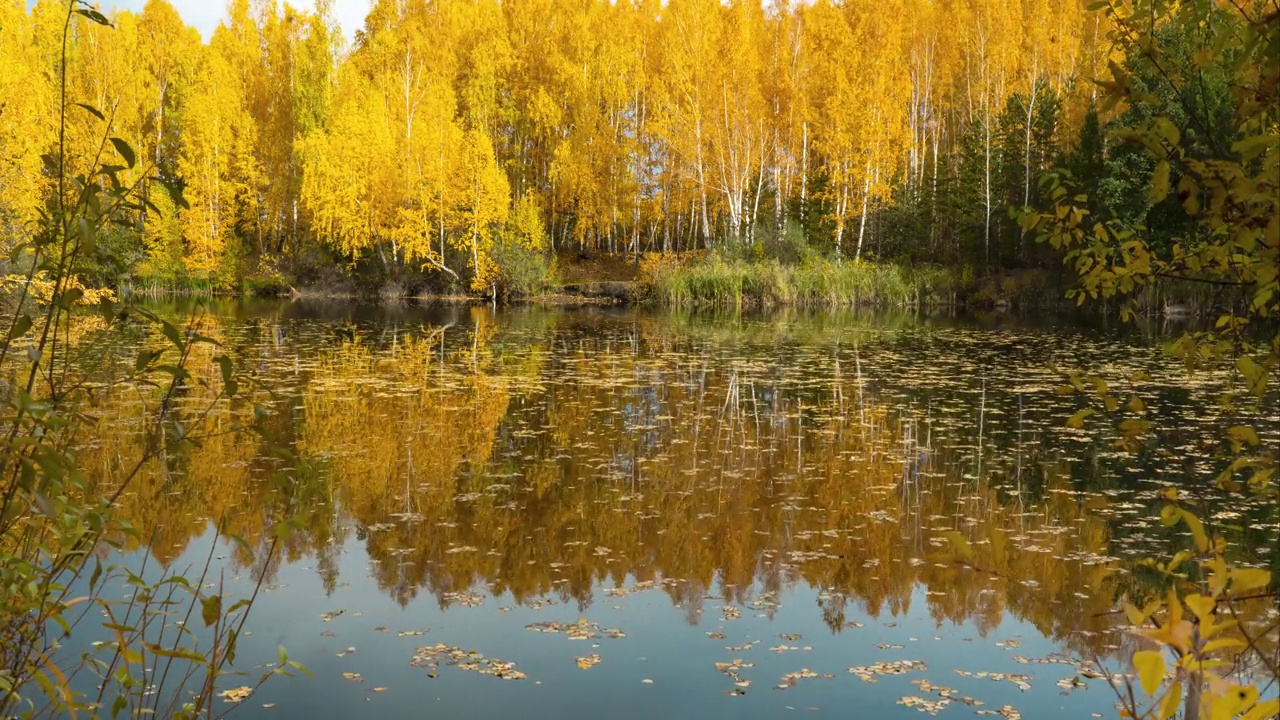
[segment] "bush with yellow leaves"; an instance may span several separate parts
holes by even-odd
[[[41,305],[47,305],[54,301],[55,284],[44,271],[39,271],[30,277],[14,274],[9,274],[0,279],[5,295],[11,297],[20,297],[25,290],[29,298]],[[87,288],[78,276],[72,276],[66,280],[65,296],[71,299],[72,303],[82,305],[95,305],[104,300],[115,301],[117,297],[111,288]]]

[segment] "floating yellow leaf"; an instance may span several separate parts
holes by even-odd
[[[218,694],[225,702],[232,703],[238,703],[248,698],[252,694],[253,690],[250,686],[241,686],[241,687],[225,690]]]

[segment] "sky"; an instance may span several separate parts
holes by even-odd
[[[187,24],[195,27],[207,41],[214,30],[227,16],[227,0],[169,0]],[[350,42],[355,31],[363,26],[364,19],[371,5],[371,0],[336,0],[333,4],[333,18],[341,27],[344,35]],[[147,0],[109,0],[101,5],[108,9],[114,8],[140,11]],[[301,10],[314,10],[314,0],[289,0],[290,5]]]

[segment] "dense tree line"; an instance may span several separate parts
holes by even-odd
[[[137,150],[137,167],[119,169],[120,178],[148,176],[153,207],[103,241],[102,261],[84,270],[98,284],[231,287],[250,277],[312,278],[325,267],[368,271],[385,278],[482,291],[541,266],[549,252],[639,254],[744,249],[786,259],[805,253],[970,266],[976,272],[1049,260],[1010,216],[1010,209],[1038,202],[1037,178],[1055,162],[1133,164],[1108,152],[1093,101],[1097,71],[1107,60],[1105,16],[1089,12],[1080,0],[894,0],[879,4],[822,1],[806,4],[690,0],[569,3],[562,0],[378,0],[348,46],[322,0],[313,14],[268,1],[231,0],[228,20],[204,43],[165,0],[149,0],[142,12],[112,15],[113,30],[86,22],[72,26],[69,99],[94,108],[73,111],[71,136],[86,165],[98,154],[103,126]],[[40,157],[56,142],[62,2],[3,0],[0,13],[0,221],[7,244],[15,244],[51,189]],[[1117,166],[1117,212],[1150,168]],[[176,203],[160,185],[182,189]]]

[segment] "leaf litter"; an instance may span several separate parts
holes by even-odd
[[[253,692],[253,688],[245,685],[240,687],[220,691],[219,695],[226,703],[238,703],[248,698]]]
[[[563,634],[571,640],[589,640],[601,636],[612,639],[626,638],[626,634],[622,629],[611,627],[603,627],[599,624],[583,618],[574,623],[563,623],[556,621],[544,621],[531,623],[526,625],[526,630],[547,634]]]
[[[489,658],[475,650],[467,650],[441,643],[436,645],[418,648],[410,661],[411,666],[436,670],[442,663],[465,671],[497,677],[506,680],[522,680],[528,678],[525,673],[517,669],[515,663],[495,658]]]

